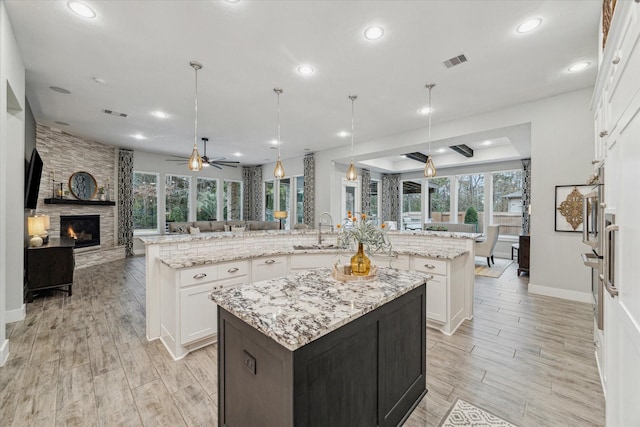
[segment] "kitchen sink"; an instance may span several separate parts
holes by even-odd
[[[331,244],[329,245],[295,245],[293,246],[294,250],[316,250],[331,249],[335,249],[336,247],[335,245]]]

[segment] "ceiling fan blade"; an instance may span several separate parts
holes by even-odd
[[[221,160],[217,160],[210,163],[225,164],[239,164],[239,162],[237,161],[231,161]]]

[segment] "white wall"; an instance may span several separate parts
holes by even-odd
[[[23,186],[24,168],[25,72],[23,63],[3,1],[0,1],[0,366],[4,364],[9,352],[9,344],[6,338],[5,322],[19,320],[24,317],[23,288],[23,267],[24,191]]]
[[[592,114],[589,109],[592,92],[589,88],[569,93],[433,126],[432,131],[433,140],[483,132],[493,129],[530,123],[531,129],[532,187],[531,254],[531,273],[529,290],[537,293],[590,302],[590,272],[582,263],[579,255],[586,250],[579,233],[562,233],[554,231],[555,199],[555,185],[583,184],[592,171],[591,161],[592,153],[593,127]],[[335,180],[342,174],[342,165],[333,164],[333,160],[345,158],[348,153],[348,146],[316,153],[316,215],[323,211],[330,211],[335,217],[340,211],[340,182]],[[423,139],[423,129],[359,143],[355,147],[356,158],[365,151],[380,151],[417,144]]]

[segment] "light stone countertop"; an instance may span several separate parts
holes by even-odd
[[[336,259],[340,255],[349,257],[356,253],[354,250],[337,248],[327,249],[314,249],[294,250],[292,246],[288,248],[268,249],[251,248],[242,250],[227,251],[229,250],[212,249],[210,252],[203,253],[162,257],[157,258],[163,263],[173,269],[179,269],[230,261],[263,257],[296,254],[331,254],[336,255]],[[469,251],[463,250],[447,250],[415,248],[407,247],[393,251],[392,259],[400,254],[405,255],[412,255],[433,258],[451,260],[466,254]],[[377,254],[383,256],[385,254]]]
[[[180,243],[196,241],[249,237],[274,236],[317,236],[319,231],[312,229],[307,230],[280,230],[258,231],[230,232],[205,232],[197,234],[184,234],[146,235],[134,236],[141,240],[145,245],[158,244],[165,244]],[[460,233],[440,231],[389,231],[388,236],[425,236],[475,240],[483,235],[479,233]],[[323,232],[322,236],[337,236],[337,232]]]
[[[422,273],[386,268],[378,268],[378,278],[373,281],[363,281],[341,282],[331,278],[331,269],[324,268],[291,274],[287,276],[240,286],[234,288],[213,291],[208,295],[212,301],[291,351],[298,349],[308,343],[325,335],[424,284],[431,277]]]

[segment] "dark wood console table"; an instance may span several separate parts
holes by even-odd
[[[34,293],[41,290],[63,287],[67,289],[59,289],[72,295],[73,275],[75,264],[74,254],[75,240],[68,238],[55,239],[51,238],[48,244],[38,247],[28,247],[26,251],[26,268],[27,302],[32,302]]]
[[[530,235],[520,235],[519,238],[518,261],[518,268],[517,273],[519,277],[522,272],[528,273],[526,274],[529,275],[530,248]]]

